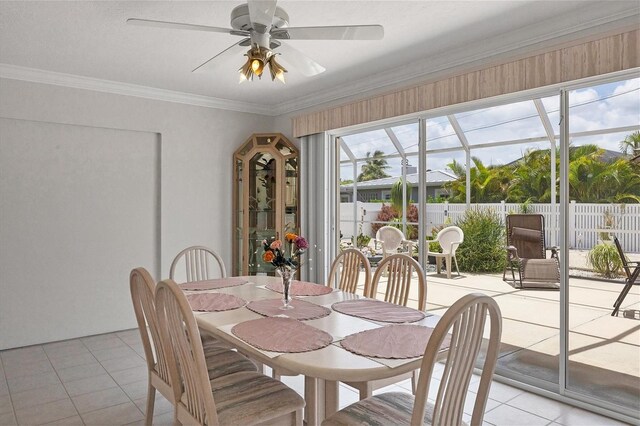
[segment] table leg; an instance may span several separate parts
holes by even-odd
[[[335,381],[324,381],[324,403],[325,407],[324,414],[325,418],[327,418],[333,414],[338,411],[339,405],[339,382]]]
[[[320,393],[318,390],[318,381],[316,378],[305,376],[304,390],[305,398],[304,418],[307,426],[315,426],[320,424],[322,420],[318,416],[321,411],[320,407],[318,406]]]

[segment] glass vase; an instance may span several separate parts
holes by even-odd
[[[290,292],[292,280],[292,271],[286,268],[279,268],[278,272],[282,279],[283,289],[283,305],[280,309],[284,310],[293,309],[293,306],[291,306],[291,299]]]

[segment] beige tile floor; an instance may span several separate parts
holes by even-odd
[[[10,350],[0,352],[0,425],[109,425],[144,424],[144,414],[147,382],[143,351],[137,329]],[[485,425],[617,425],[622,423],[496,382],[492,386],[485,416]],[[172,421],[172,406],[162,396],[156,396],[154,424],[169,425]],[[345,385],[340,385],[340,407],[357,401],[357,393]],[[284,382],[302,394],[304,381],[301,376],[283,378]],[[378,391],[410,391],[410,381],[405,381]],[[471,409],[471,398],[467,398],[464,420],[469,420]],[[472,396],[479,380],[474,376],[468,395]],[[436,389],[440,370],[436,370],[431,388]]]

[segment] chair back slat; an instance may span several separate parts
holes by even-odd
[[[357,249],[350,248],[345,250],[336,257],[331,267],[328,285],[333,286],[343,291],[355,294],[360,280],[360,271],[364,270],[364,296],[368,296],[371,277],[371,270],[369,262],[365,255]]]
[[[161,333],[166,333],[164,342],[171,347],[165,349],[173,350],[180,371],[181,381],[180,394],[177,401],[178,420],[184,424],[194,423],[199,424],[218,425],[218,420],[206,363],[204,357],[204,352],[197,324],[185,295],[173,280],[169,279],[159,283],[156,292],[156,303],[158,307],[158,316]]]
[[[166,353],[162,344],[159,330],[154,297],[155,285],[153,279],[146,269],[141,267],[133,269],[130,275],[130,283],[131,295],[135,314],[140,332],[145,353],[145,357],[149,371],[153,371],[170,387],[176,378],[172,376],[169,368],[167,358],[174,356],[170,353]]]
[[[488,393],[497,359],[501,333],[501,314],[497,303],[490,297],[480,294],[469,294],[460,299],[449,308],[437,324],[426,347],[421,367],[411,424],[422,424],[431,377],[435,363],[438,359],[441,345],[451,330],[450,343],[447,357],[437,393],[432,420],[432,424],[461,424],[468,388],[482,344],[487,315],[490,319],[490,335],[478,390],[470,424],[482,424]]]
[[[170,269],[170,278],[176,280],[177,269],[179,264],[184,263],[186,282],[191,282],[217,278],[226,278],[226,269],[223,261],[221,257],[211,249],[203,246],[192,246],[186,248],[177,254],[172,263]]]
[[[387,276],[387,284],[385,292],[384,300],[388,302],[404,306],[408,303],[412,279],[415,272],[415,277],[418,283],[418,309],[424,310],[426,305],[426,288],[424,272],[419,263],[411,257],[405,254],[397,254],[384,258],[378,265],[374,274],[369,297],[376,298],[380,279],[385,273]]]

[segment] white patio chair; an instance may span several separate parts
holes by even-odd
[[[459,276],[460,274],[456,255],[456,251],[459,246],[464,240],[464,234],[461,228],[454,226],[448,226],[438,232],[435,240],[426,240],[427,244],[435,242],[439,243],[442,249],[442,252],[433,252],[427,249],[427,256],[432,256],[436,258],[436,263],[437,273],[440,273],[442,259],[446,260],[447,278],[451,279],[451,270],[452,258],[455,263],[456,270]]]
[[[376,240],[381,243],[383,256],[383,259],[390,255],[401,253],[405,253],[411,256],[413,252],[414,242],[406,239],[403,233],[399,229],[392,226],[382,226],[376,233]],[[397,251],[402,247],[406,247],[402,252]]]

